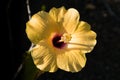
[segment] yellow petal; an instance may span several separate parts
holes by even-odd
[[[50,50],[49,49],[48,47],[43,45],[43,46],[38,45],[32,50],[31,54],[33,59],[34,64],[38,67],[37,68],[43,71],[55,72],[57,69],[56,63],[56,59],[54,55],[51,53],[54,53]]]
[[[68,48],[71,49],[79,49],[83,52],[81,53],[87,53],[91,52],[96,44],[96,33],[94,31],[90,30],[90,25],[85,22],[80,22],[80,23],[76,30],[72,35],[72,38],[68,45]]]
[[[63,18],[66,11],[67,10],[63,7],[57,8],[53,7],[49,12],[50,16],[56,21],[54,22],[60,22]]]
[[[65,14],[63,20],[63,26],[67,32],[67,33],[72,34],[75,30],[79,22],[79,18],[80,18],[79,12],[75,9],[73,8],[72,8],[68,9],[68,10]]]
[[[88,23],[84,21],[80,21],[77,28],[76,29],[74,33],[81,32],[83,31],[86,32],[91,29],[91,27]]]
[[[57,30],[58,25],[53,21],[55,20],[51,20],[53,19],[49,16],[49,14],[43,11],[41,11],[39,12],[32,16],[32,17],[26,24],[27,28],[26,26],[26,32],[29,39],[35,44],[36,44],[42,39],[48,38],[48,37],[52,32],[56,32],[58,29]]]
[[[71,51],[66,51],[64,55],[64,52],[63,54],[59,54],[57,57],[57,64],[60,69],[67,71],[74,72],[78,72],[79,71],[85,66],[86,60],[85,54],[83,54],[79,51],[81,50],[69,50]]]

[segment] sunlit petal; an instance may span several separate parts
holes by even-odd
[[[91,28],[91,27],[88,23],[84,21],[80,21],[77,28],[76,29],[74,33],[81,32],[85,31],[86,32],[90,30]]]
[[[58,26],[52,19],[49,15],[49,14],[43,11],[41,11],[39,12],[32,16],[32,17],[26,24],[27,28],[26,26],[26,32],[29,39],[35,44],[37,44],[40,40],[48,37],[52,32],[56,32],[58,28],[57,29]]]
[[[66,11],[66,9],[64,7],[56,8],[55,7],[53,8],[49,11],[50,16],[56,21],[54,22],[60,22],[63,18]]]
[[[82,23],[81,21],[78,27],[74,33],[73,35],[72,33],[72,38],[70,42],[70,44],[68,44],[68,48],[80,49],[83,53],[87,53],[91,52],[96,44],[96,33],[94,31],[90,30],[90,25],[85,22],[82,21]]]
[[[78,72],[79,71],[85,66],[86,60],[85,54],[83,54],[79,51],[81,50],[69,50],[71,51],[67,51],[63,54],[58,55],[57,58],[57,64],[60,69],[67,71],[74,72]]]
[[[50,49],[45,46],[42,46],[38,45],[32,50],[31,54],[34,62],[38,69],[39,67],[39,69],[44,71],[55,72],[57,70],[56,61],[55,56],[54,58],[53,52],[50,51],[52,50],[48,50]]]
[[[66,30],[68,33],[72,34],[75,30],[79,22],[79,20],[80,16],[78,11],[72,8],[69,8],[71,9],[67,9],[69,10],[65,13],[63,21],[63,26]]]

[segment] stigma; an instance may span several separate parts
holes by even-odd
[[[67,43],[71,40],[71,37],[72,39],[71,34],[65,33],[60,37],[62,38],[58,41],[62,42]]]

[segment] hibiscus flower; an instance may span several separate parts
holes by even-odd
[[[57,71],[58,68],[66,71],[73,72],[77,72],[84,68],[86,63],[86,53],[90,53],[93,49],[96,44],[96,34],[93,30],[92,32],[90,25],[86,22],[84,21],[80,21],[80,16],[78,11],[74,8],[70,8],[67,10],[63,6],[59,8],[57,8],[53,7],[49,12],[41,11],[38,12],[32,16],[30,20],[26,23],[26,32],[29,39],[35,46],[32,48],[31,53],[31,54],[33,61],[37,68],[43,71],[53,72]]]

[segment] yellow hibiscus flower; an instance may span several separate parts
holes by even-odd
[[[79,13],[76,9],[72,8],[70,8],[67,10],[63,7],[59,7],[61,8],[52,8],[48,13],[44,11],[40,11],[32,16],[32,17],[26,24],[26,31],[27,35],[31,42],[35,44],[35,46],[31,51],[31,55],[33,59],[34,63],[39,70],[45,71],[54,72],[59,68],[66,71],[73,72],[77,72],[79,71],[85,66],[86,62],[86,58],[85,53],[90,53],[93,49],[96,44],[96,34],[95,32],[91,30],[90,26],[87,22],[81,21],[79,21],[80,17]]]

